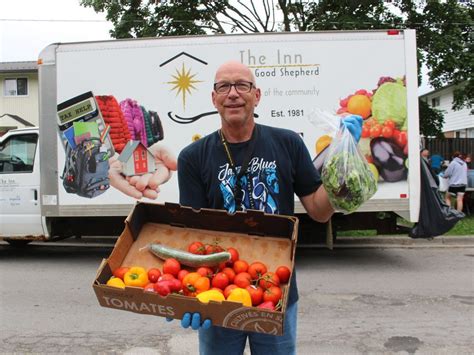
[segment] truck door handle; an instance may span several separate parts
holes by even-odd
[[[34,201],[37,201],[38,199],[38,193],[37,189],[33,189],[34,195]]]

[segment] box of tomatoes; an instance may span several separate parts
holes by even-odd
[[[198,210],[170,203],[154,204],[138,202],[125,222],[125,226],[109,257],[102,261],[92,287],[101,306],[138,313],[181,319],[185,313],[200,312],[202,319],[210,319],[214,326],[278,335],[283,335],[283,327],[297,240],[298,222],[297,217],[272,215],[256,211],[238,212],[233,215],[221,210],[204,209]]]

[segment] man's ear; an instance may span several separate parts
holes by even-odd
[[[255,91],[256,99],[255,103],[255,107],[257,107],[259,103],[261,96],[261,92],[260,88],[257,88]]]
[[[216,95],[215,91],[212,91],[212,102],[214,106],[215,107],[217,108],[215,100]]]

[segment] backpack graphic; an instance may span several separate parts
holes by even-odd
[[[75,148],[71,148],[69,143],[66,148],[66,159],[63,173],[61,177],[63,180],[63,185],[67,193],[74,193],[81,197],[92,198],[101,194],[107,190],[110,186],[108,174],[109,167],[108,156],[108,152],[99,150],[102,145],[99,138],[91,138],[77,144]]]

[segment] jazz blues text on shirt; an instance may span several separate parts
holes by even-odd
[[[263,158],[255,157],[250,160],[247,170],[248,173],[254,173],[257,171],[265,169],[276,169],[277,166],[276,161],[265,161]],[[219,167],[222,169],[219,171],[218,176],[219,181],[228,180],[226,179],[234,174],[231,168],[229,163],[227,163]],[[235,167],[238,174],[241,167]]]

